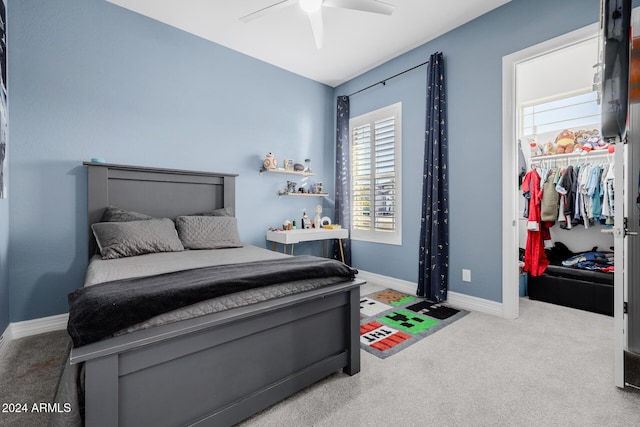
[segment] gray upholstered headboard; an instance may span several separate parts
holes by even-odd
[[[83,162],[88,168],[88,225],[99,222],[107,206],[112,205],[127,210],[135,211],[156,217],[174,218],[180,215],[188,215],[220,208],[231,208],[235,214],[235,178],[238,174],[227,174],[121,165],[102,163]],[[93,234],[89,228],[89,257],[95,253],[96,245]]]

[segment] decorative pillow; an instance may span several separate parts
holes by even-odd
[[[108,222],[96,223],[91,226],[103,260],[134,256],[148,253],[184,251],[184,248],[176,231],[173,221],[166,218],[139,221],[117,222]]]
[[[234,215],[233,208],[229,207],[225,207],[227,208],[222,208],[210,210],[205,212],[195,214],[192,216],[228,216],[233,217]]]
[[[176,226],[180,240],[186,249],[210,249],[242,247],[237,228],[237,218],[229,216],[180,216],[176,218]]]
[[[101,222],[124,222],[145,220],[154,219],[151,216],[144,214],[132,211],[127,211],[118,207],[112,206],[108,206],[103,214]]]

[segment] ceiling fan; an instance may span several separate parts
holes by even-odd
[[[298,4],[301,9],[307,13],[317,48],[323,47],[324,34],[324,30],[322,14],[322,7],[328,7],[348,9],[387,15],[391,15],[396,6],[376,0],[283,0],[239,18],[242,22],[246,23],[262,17],[267,14],[278,10]]]

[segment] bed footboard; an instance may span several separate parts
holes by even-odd
[[[236,423],[317,381],[341,369],[350,376],[360,371],[359,328],[359,287],[363,281],[352,281],[305,293],[228,311],[131,334],[73,350],[72,362],[85,362],[85,414],[87,426],[195,425],[228,426]]]

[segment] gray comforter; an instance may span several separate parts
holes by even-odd
[[[201,301],[241,291],[267,286],[277,283],[319,278],[331,276],[354,279],[356,273],[354,269],[334,260],[310,256],[301,256],[275,260],[257,261],[248,263],[213,266],[149,276],[118,280],[79,289],[69,294],[69,315],[68,330],[75,346],[82,346],[112,336],[118,331],[154,316],[163,313]]]

